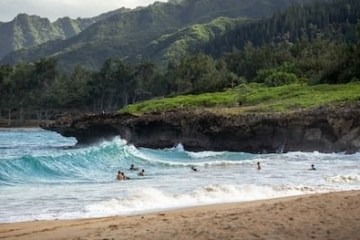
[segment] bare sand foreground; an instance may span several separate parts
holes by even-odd
[[[360,239],[360,191],[343,192],[311,195],[243,203],[215,205],[203,207],[189,208],[180,210],[125,217],[113,217],[92,219],[72,220],[39,221],[18,223],[0,224],[0,239],[34,239],[38,240],[49,239],[99,239],[103,240],[120,239],[222,239],[326,239],[346,240]]]

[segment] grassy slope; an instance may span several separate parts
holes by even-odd
[[[239,114],[245,112],[278,112],[295,110],[301,108],[308,108],[315,107],[326,104],[342,102],[355,101],[360,100],[360,82],[352,82],[354,83],[335,85],[321,85],[311,86],[300,84],[294,84],[271,88],[258,84],[241,85],[236,88],[222,92],[180,96],[169,98],[151,100],[136,104],[130,105],[120,110],[120,112],[124,112],[136,115],[140,115],[147,112],[162,111],[174,109],[186,109],[207,108],[218,113],[231,114]]]

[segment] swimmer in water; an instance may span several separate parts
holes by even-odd
[[[257,162],[257,170],[261,170],[260,162]]]
[[[195,167],[193,166],[190,168],[194,171],[198,171],[199,170]]]
[[[312,164],[310,169],[308,170],[316,170],[316,167],[315,169],[314,164]]]
[[[117,178],[115,179],[119,181],[124,180],[123,175],[124,174],[120,171],[119,170],[116,177]]]
[[[131,164],[129,171],[130,170],[135,171],[140,170],[138,168],[133,165],[135,164]]]
[[[138,176],[144,176],[145,174],[145,170],[143,168],[142,171],[141,170],[138,174]]]
[[[125,176],[124,172],[120,173],[122,174],[123,180],[131,179],[129,177]]]

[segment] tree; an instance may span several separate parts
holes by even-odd
[[[214,91],[223,89],[226,85],[227,78],[225,78],[226,74],[223,74],[224,66],[218,65],[219,70],[216,65],[216,61],[211,57],[207,55],[203,54],[198,54],[193,56],[189,56],[182,59],[181,63],[174,69],[174,78],[173,82],[172,87],[178,94],[199,93],[204,92]]]
[[[41,59],[34,64],[34,69],[32,75],[29,80],[29,84],[35,89],[42,94],[33,99],[37,104],[40,108],[40,112],[42,109],[47,109],[52,107],[51,104],[53,102],[52,97],[49,93],[49,90],[52,84],[54,84],[56,80],[59,76],[57,60],[52,58],[48,59]]]
[[[164,92],[158,89],[159,85],[157,84],[157,80],[159,76],[157,73],[156,66],[152,63],[148,62],[144,62],[140,64],[139,64],[134,67],[134,77],[133,81],[134,81],[132,97],[132,103],[133,103],[138,100],[145,100],[160,94]]]
[[[14,94],[16,91],[16,87],[14,83],[11,78],[13,71],[14,71],[12,67],[8,65],[3,65],[5,66],[0,66],[0,112],[2,112],[2,109],[8,109],[8,125],[11,125],[11,113],[13,105],[14,104],[16,100],[14,96]]]
[[[118,108],[118,107],[127,105],[128,103],[131,91],[134,87],[133,67],[129,65],[120,60],[114,59],[107,59],[104,64],[99,73],[94,74],[91,80],[89,81],[90,95],[96,101],[93,101],[94,109],[95,110],[97,104],[101,111],[112,111]]]

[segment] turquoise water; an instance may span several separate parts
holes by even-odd
[[[135,147],[118,138],[113,141],[77,149],[75,139],[63,137],[55,133],[39,129],[1,129],[0,134],[0,222],[13,222],[33,220],[82,218],[132,214],[208,204],[245,201],[311,193],[356,189],[360,189],[360,154],[347,155],[343,154],[322,154],[317,152],[309,153],[296,152],[284,154],[256,154],[225,152],[189,152],[184,150],[180,144],[170,149],[155,150]],[[145,170],[145,177],[137,177],[137,171],[128,170],[131,164]],[[116,174],[121,169],[131,180],[115,181]],[[262,167],[260,171],[256,170],[256,162],[261,162]],[[315,164],[316,171],[308,171],[311,164]],[[196,166],[197,172],[191,171],[191,166]]]

